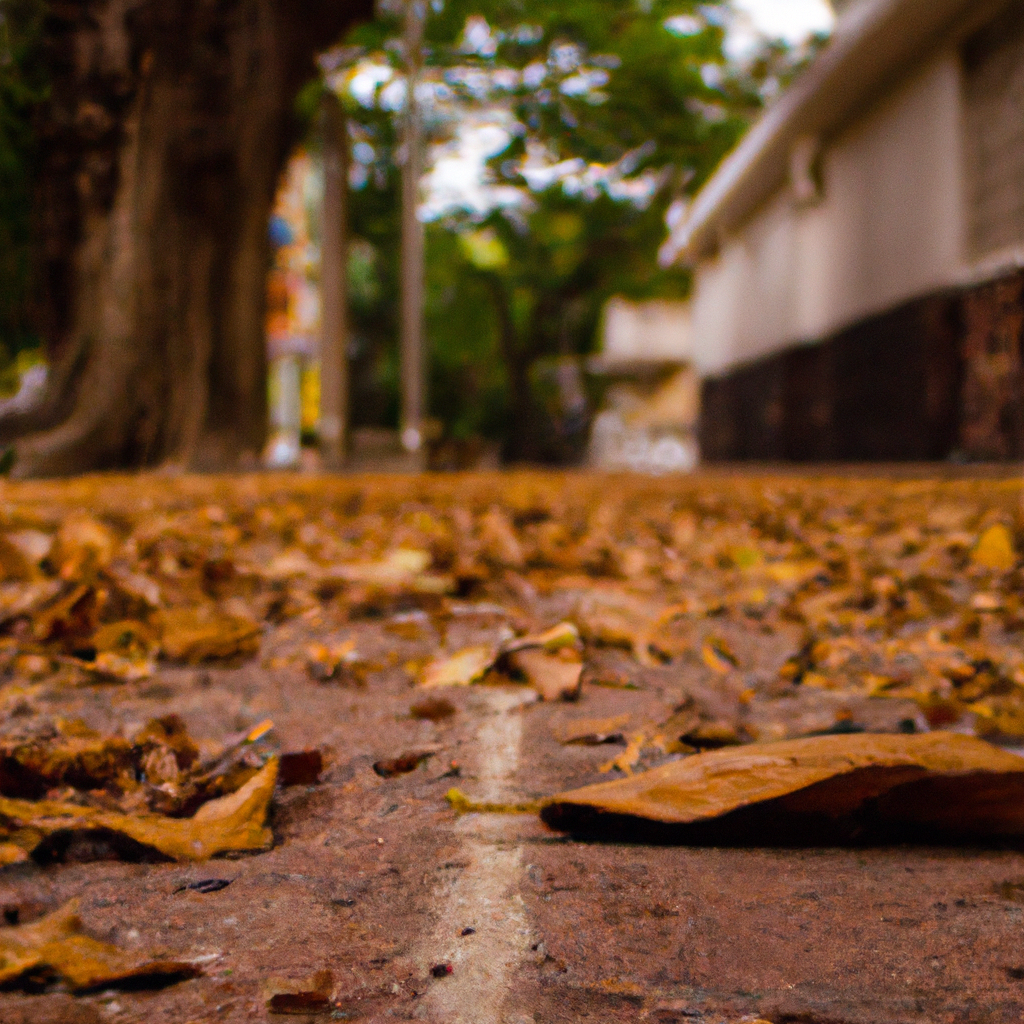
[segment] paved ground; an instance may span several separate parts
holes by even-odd
[[[35,693],[33,713],[45,711],[128,734],[152,717],[178,713],[198,741],[212,741],[271,717],[275,742],[283,751],[320,747],[328,763],[319,785],[281,790],[274,809],[275,847],[268,853],[195,865],[100,862],[51,866],[17,865],[0,871],[0,906],[25,920],[78,896],[87,929],[120,945],[201,959],[204,976],[154,992],[0,993],[2,1024],[265,1020],[268,978],[298,979],[330,970],[333,1007],[313,1019],[458,1022],[738,1022],[760,1018],[776,1024],[991,1024],[1024,1020],[1024,855],[1016,851],[917,847],[805,850],[684,848],[578,842],[552,832],[533,815],[454,815],[444,795],[455,784],[480,801],[529,799],[607,777],[598,768],[623,747],[562,746],[554,733],[569,720],[627,714],[656,721],[708,682],[708,672],[688,662],[644,667],[625,650],[592,649],[579,702],[541,703],[523,686],[480,686],[443,691],[456,712],[440,722],[413,719],[409,709],[422,699],[404,666],[438,651],[432,624],[401,617],[350,620],[307,614],[268,629],[259,660],[233,667],[164,667],[151,679],[114,685],[80,685]],[[354,640],[363,659],[378,666],[364,681],[316,682],[301,664],[309,644]],[[448,649],[497,636],[506,621],[482,602],[449,623]],[[410,750],[434,750],[433,756],[410,774],[382,779],[372,763]],[[211,876],[232,880],[218,892],[175,891],[188,882]],[[564,597],[555,586],[534,610],[556,612]]]

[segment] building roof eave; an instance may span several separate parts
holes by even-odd
[[[714,249],[720,236],[734,229],[782,186],[788,177],[792,149],[800,138],[811,137],[823,141],[834,135],[887,84],[934,42],[974,0],[863,0],[841,18],[827,47],[787,92],[765,112],[697,194],[684,217],[675,226],[661,250],[660,260],[664,266],[680,260],[692,263]]]

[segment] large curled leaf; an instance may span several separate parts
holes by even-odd
[[[622,836],[654,835],[682,840],[783,844],[897,834],[927,838],[986,839],[1024,836],[1024,759],[972,737],[939,732],[914,736],[871,734],[826,736],[719,750],[676,761],[645,773],[556,795],[544,802],[542,816],[548,824],[565,831]]]

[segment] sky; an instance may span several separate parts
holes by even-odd
[[[727,48],[733,56],[741,56],[755,46],[759,35],[783,39],[792,44],[799,44],[813,33],[830,31],[834,23],[834,16],[827,0],[731,0],[737,15],[731,28],[731,38]]]
[[[784,38],[793,43],[802,41],[808,34],[818,31],[827,31],[833,26],[833,14],[826,0],[732,0],[735,7],[746,12],[761,31],[771,36]]]

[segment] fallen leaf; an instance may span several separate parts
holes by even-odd
[[[340,679],[345,670],[359,661],[359,657],[354,640],[350,639],[339,644],[328,646],[321,643],[310,644],[307,650],[307,668],[311,677],[316,681],[323,682]]]
[[[509,654],[532,648],[539,648],[548,653],[554,653],[567,648],[579,646],[580,640],[580,633],[576,626],[568,622],[563,622],[542,632],[523,636],[509,641],[502,646],[502,653]]]
[[[15,844],[0,842],[0,867],[6,866],[12,864],[26,862],[29,858],[25,850]]]
[[[518,814],[537,813],[542,805],[537,801],[511,802],[475,801],[456,788],[452,788],[446,794],[446,800],[451,808],[458,814],[473,813],[495,813],[504,814],[509,813]]]
[[[36,614],[33,621],[33,632],[35,639],[43,643],[51,643],[70,653],[80,648],[89,646],[89,640],[98,627],[99,599],[96,589],[89,585],[80,585],[73,588],[47,607]]]
[[[747,746],[697,755],[624,779],[560,794],[543,802],[541,817],[558,830],[594,834],[644,834],[645,825],[673,826],[672,836],[682,840],[785,844],[893,833],[929,838],[992,839],[1024,836],[1024,759],[971,737],[946,732],[912,736],[872,734],[838,735]]]
[[[361,562],[353,562],[332,567],[327,574],[350,584],[358,584],[393,591],[406,591],[425,594],[443,594],[452,588],[452,580],[447,577],[426,572],[433,560],[430,552],[418,549],[400,548],[392,551],[380,560]]]
[[[113,557],[117,541],[111,531],[97,520],[84,516],[72,516],[64,520],[56,536],[53,554],[53,558],[63,579],[80,579],[84,576],[108,565]]]
[[[40,574],[38,568],[38,560],[33,559],[23,551],[20,545],[14,542],[11,535],[0,535],[0,581],[7,582],[28,582],[37,578]]]
[[[404,753],[394,758],[378,760],[373,765],[374,772],[381,777],[390,778],[412,772],[428,759],[436,754],[436,750],[422,750]]]
[[[484,646],[476,646],[461,651],[451,657],[431,662],[420,672],[419,685],[424,688],[436,688],[452,686],[468,686],[481,679],[495,663],[498,653],[492,648]]]
[[[24,558],[28,560],[33,568],[38,567],[50,554],[54,546],[54,539],[52,535],[38,530],[26,529],[6,534],[5,538],[8,543],[16,548]]]
[[[824,567],[822,563],[815,560],[770,562],[762,567],[763,573],[775,582],[783,585],[796,586],[802,585],[822,571]]]
[[[118,836],[175,860],[204,860],[219,853],[261,850],[270,847],[273,837],[265,822],[277,777],[278,761],[273,757],[259,772],[237,791],[203,804],[191,818],[173,818],[151,814],[132,815],[51,800],[34,801],[0,798],[0,838],[38,856],[40,844],[48,840],[47,855],[60,838],[97,830]]]
[[[81,667],[102,679],[124,682],[132,682],[150,678],[156,670],[155,662],[148,660],[132,660],[107,651],[97,655],[93,661],[83,661],[78,663]]]
[[[0,929],[0,985],[11,986],[27,974],[45,971],[63,978],[74,990],[79,991],[129,984],[133,987],[144,987],[147,982],[160,988],[169,982],[197,976],[202,972],[189,962],[154,959],[141,952],[128,952],[84,934],[78,912],[78,901],[72,901],[60,909],[32,923]]]
[[[160,616],[162,651],[168,659],[189,664],[197,664],[210,660],[229,659],[258,653],[261,628],[254,620],[223,612],[211,606],[166,609]]]
[[[711,638],[702,645],[701,652],[702,660],[713,671],[719,674],[727,674],[733,671],[738,665],[736,657],[729,646],[723,640],[716,638]]]
[[[576,719],[565,723],[555,729],[555,737],[562,745],[578,744],[588,746],[594,746],[607,743],[624,742],[623,732],[632,717],[627,713],[621,715],[600,719]]]
[[[479,526],[481,553],[485,559],[500,567],[520,569],[525,565],[525,557],[514,527],[506,514],[499,507],[493,507],[479,519]]]
[[[268,1011],[277,1014],[297,1014],[306,1015],[319,1013],[330,1007],[334,981],[332,973],[328,970],[322,970],[307,978],[299,979],[269,979],[261,985]]]
[[[89,643],[99,654],[107,652],[136,661],[144,661],[154,654],[159,646],[159,639],[145,623],[135,620],[120,620],[101,625],[91,637]]]
[[[573,700],[579,696],[583,664],[574,650],[564,650],[558,654],[548,653],[545,649],[528,648],[517,650],[509,656],[508,661],[513,669],[524,676],[528,685],[538,692],[544,701]],[[572,657],[567,658],[560,655],[569,653]]]
[[[580,600],[574,613],[584,639],[595,644],[629,649],[640,663],[646,666],[653,666],[659,663],[651,654],[649,647],[651,636],[664,611],[662,605],[624,590],[607,588],[588,592]]]
[[[437,722],[446,720],[454,716],[457,712],[456,706],[444,698],[429,697],[412,705],[409,716],[415,720],[423,720]]]
[[[600,766],[599,770],[603,775],[617,770],[626,775],[632,775],[635,767],[639,762],[648,738],[646,732],[637,732],[628,738],[626,749],[614,758]]]
[[[976,565],[993,570],[1003,572],[1008,571],[1015,566],[1017,559],[1010,533],[1003,524],[995,524],[987,529],[981,536],[971,555],[972,560]]]

